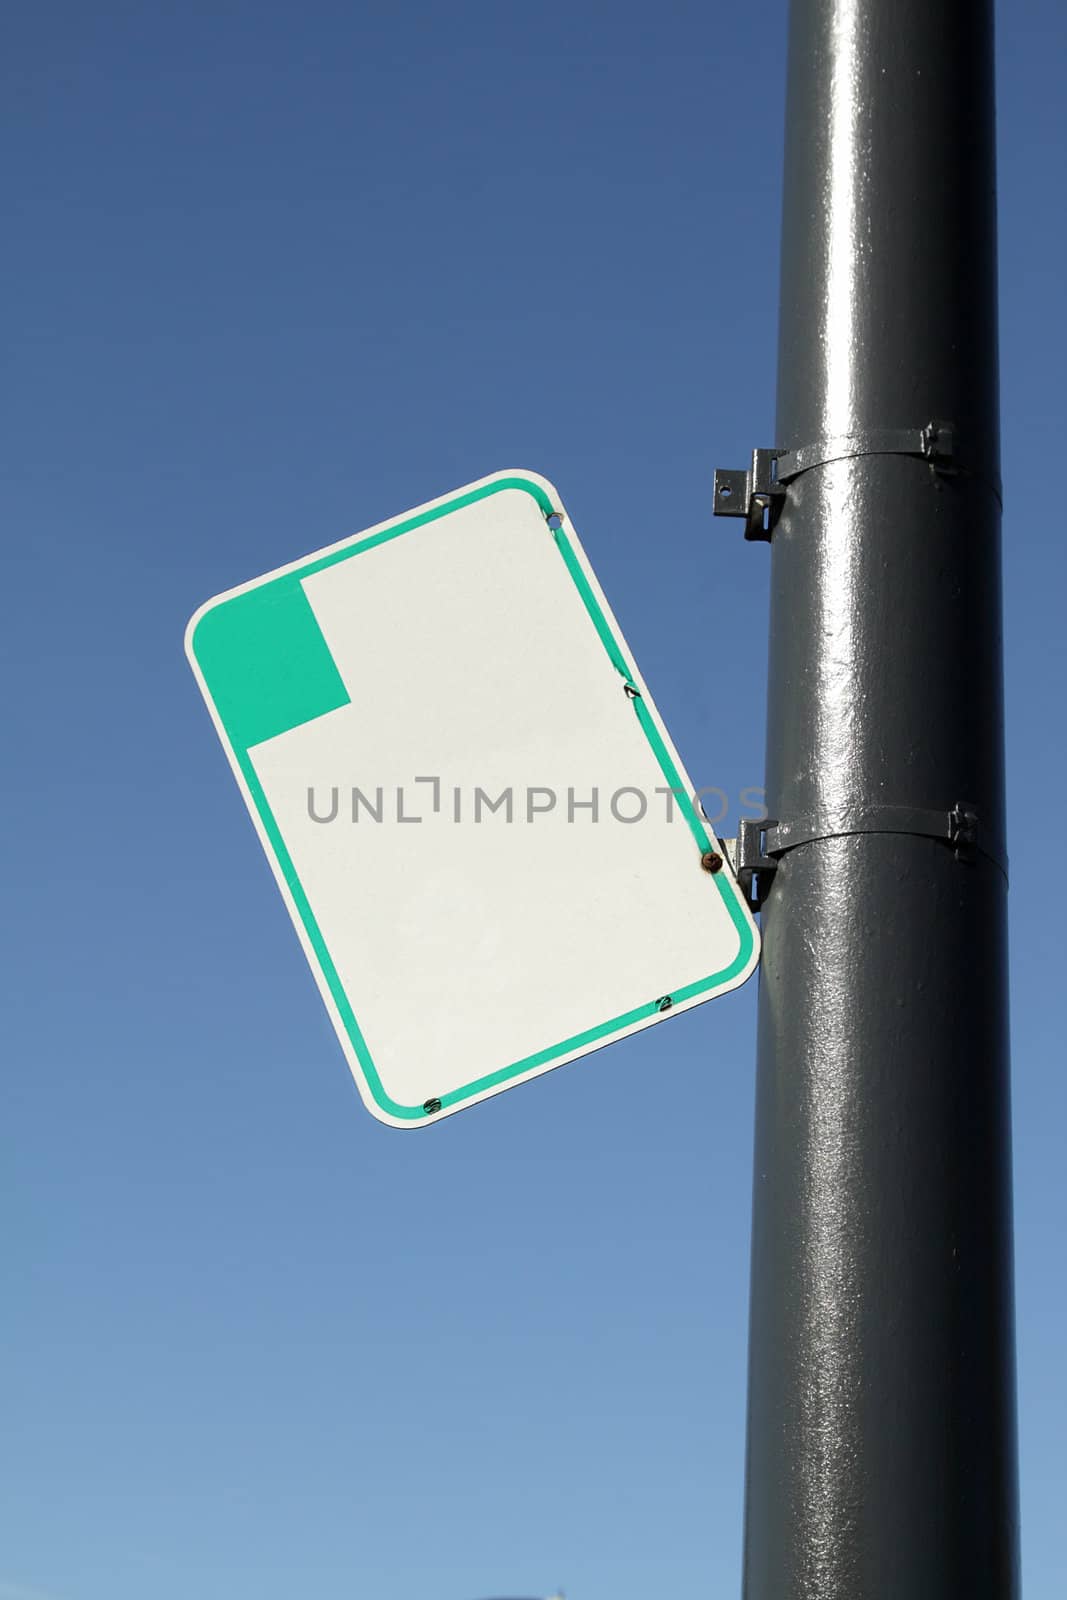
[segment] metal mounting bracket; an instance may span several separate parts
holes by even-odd
[[[780,481],[777,466],[783,451],[773,448],[757,448],[753,451],[751,469],[715,469],[713,513],[719,516],[744,517],[746,521],[744,537],[752,541],[769,541],[785,494],[784,481]]]
[[[919,428],[875,429],[825,438],[789,451],[779,448],[755,448],[750,469],[715,469],[713,515],[745,518],[745,539],[752,541],[770,541],[784,500],[787,485],[807,470],[833,462],[873,455],[906,455],[925,461],[940,474],[962,474],[985,478],[1000,501],[1002,497],[999,477],[960,463],[957,457],[954,424],[933,419]]]
[[[1002,842],[983,826],[974,804],[959,801],[949,810],[890,805],[861,807],[837,816],[804,817],[785,824],[774,818],[740,820],[737,838],[722,841],[751,910],[759,910],[765,901],[780,860],[787,852],[807,843],[859,834],[900,834],[932,838],[949,846],[959,861],[973,863],[979,854],[988,858],[1008,878],[1008,858]]]
[[[752,911],[758,911],[766,898],[770,883],[778,865],[777,859],[766,852],[765,843],[767,834],[778,827],[776,818],[760,819],[739,819],[737,837],[724,839],[722,843],[728,854],[734,873]]]

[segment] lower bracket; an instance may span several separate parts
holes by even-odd
[[[947,810],[888,805],[864,806],[838,816],[812,816],[785,823],[773,818],[739,820],[737,838],[722,841],[751,910],[759,910],[766,899],[781,857],[791,850],[808,843],[863,834],[896,834],[937,839],[951,848],[957,860],[971,863],[982,854],[1008,878],[1008,859],[1003,843],[982,824],[975,805],[960,801]]]
[[[739,819],[737,837],[721,841],[729,857],[736,877],[750,909],[758,912],[766,898],[772,878],[778,867],[778,860],[766,850],[767,835],[778,826],[776,818],[761,819]]]

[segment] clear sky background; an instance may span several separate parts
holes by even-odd
[[[362,1108],[180,648],[185,619],[206,596],[499,467],[532,466],[556,481],[693,777],[730,793],[762,782],[768,552],[709,514],[712,471],[773,440],[785,5],[248,0],[40,3],[9,12],[3,51],[5,242],[4,1004],[0,1600],[462,1600],[567,1590],[568,1600],[739,1594],[756,983],[415,1136],[383,1129]],[[1064,795],[1063,9],[1058,0],[1003,5],[999,44],[1003,388],[1021,1470],[1027,1600],[1067,1594],[1063,1535],[1067,1182],[1059,809]]]

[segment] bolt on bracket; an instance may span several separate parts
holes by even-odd
[[[778,866],[778,860],[767,853],[766,842],[768,833],[778,827],[777,818],[739,819],[737,837],[722,840],[737,879],[750,909],[754,912],[760,909],[767,896],[773,876]]]
[[[744,536],[749,541],[769,541],[785,495],[785,484],[778,479],[777,461],[785,452],[774,448],[757,448],[753,451],[751,469],[715,469],[713,513],[719,516],[744,517],[746,521]]]

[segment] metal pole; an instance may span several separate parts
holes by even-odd
[[[813,463],[793,477],[773,536],[767,790],[781,852],[764,912],[757,1095],[744,1593],[750,1600],[1009,1600],[1018,1593],[1000,619],[992,0],[793,0],[790,15],[777,444]]]

